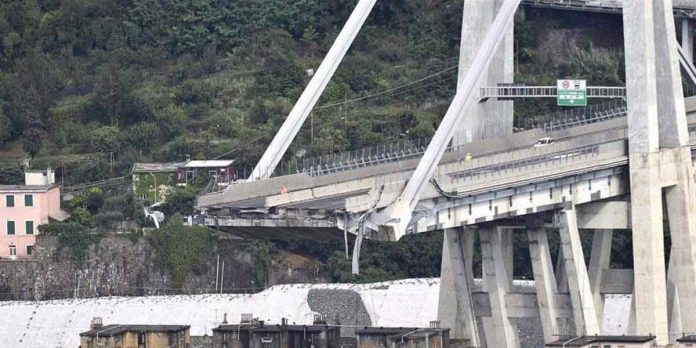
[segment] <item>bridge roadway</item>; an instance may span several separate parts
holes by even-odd
[[[568,202],[583,204],[627,194],[627,178],[626,117],[621,117],[602,122],[549,132],[536,129],[517,133],[505,138],[472,142],[446,153],[437,169],[433,183],[423,195],[415,212],[409,234],[455,226],[509,218],[558,209]],[[311,177],[306,173],[275,177],[263,181],[235,184],[225,191],[200,196],[196,205],[205,212],[202,223],[243,237],[268,238],[286,238],[291,237],[321,239],[342,237],[344,229],[356,234],[358,218],[367,211],[376,211],[391,204],[398,196],[420,158],[408,158],[403,160]],[[696,141],[696,97],[685,98],[692,142]],[[540,137],[552,136],[557,142],[544,147],[534,148],[534,144]],[[374,232],[369,238],[387,238]],[[466,160],[466,153],[472,154],[472,160]]]

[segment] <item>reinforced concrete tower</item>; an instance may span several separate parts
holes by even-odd
[[[513,130],[513,101],[505,101],[489,100],[475,105],[467,110],[462,122],[458,124],[452,141],[455,146],[474,140],[509,135]],[[474,57],[504,0],[465,0],[464,3],[460,51],[458,82],[458,90],[466,72],[472,64]],[[506,34],[494,57],[483,81],[483,86],[494,86],[498,83],[507,82],[512,82],[514,77],[514,24]]]
[[[669,343],[669,325],[680,332],[696,331],[696,313],[691,309],[696,303],[696,291],[692,288],[696,276],[696,213],[693,169],[688,141],[687,127],[676,44],[675,24],[672,12],[672,0],[637,0],[623,2],[623,12],[628,112],[628,133],[634,268],[635,334],[656,334],[658,346]],[[668,280],[665,271],[663,233],[663,196],[666,203],[672,245]]]

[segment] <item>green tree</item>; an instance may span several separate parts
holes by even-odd
[[[157,140],[159,136],[159,128],[156,123],[146,122],[140,122],[129,127],[125,134],[125,138],[127,142],[127,145],[138,149],[145,150],[142,152],[148,153],[150,152],[150,148]]]
[[[92,145],[100,152],[107,154],[110,153],[117,153],[121,145],[121,138],[120,131],[118,127],[112,126],[103,126],[92,131],[91,136]]]
[[[171,216],[176,214],[180,214],[184,216],[192,215],[194,212],[194,206],[197,195],[197,191],[195,187],[188,187],[175,189],[173,193],[168,196],[162,211],[168,216]]]
[[[12,135],[13,131],[13,126],[10,120],[4,113],[0,107],[0,147],[5,144],[9,141]]]

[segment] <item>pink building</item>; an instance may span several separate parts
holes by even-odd
[[[50,218],[57,220],[64,220],[67,216],[60,208],[60,187],[53,184],[53,174],[50,169],[42,172],[26,172],[25,177],[25,185],[0,185],[0,259],[18,260],[31,258],[34,253],[34,246],[39,225],[47,224]]]

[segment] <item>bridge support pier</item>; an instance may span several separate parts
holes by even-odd
[[[545,342],[551,342],[558,338],[560,332],[557,320],[558,316],[556,312],[557,305],[556,300],[557,289],[555,277],[546,230],[542,228],[533,228],[528,231],[529,249],[536,290],[537,303],[539,308]]]
[[[692,310],[679,311],[680,308],[689,309],[696,304],[696,291],[693,290],[696,283],[696,202],[694,184],[694,171],[691,162],[691,153],[688,147],[677,148],[669,151],[675,160],[673,171],[676,176],[676,185],[664,188],[671,241],[671,249],[668,276],[668,295],[667,299],[668,309],[672,319],[680,322],[670,325],[691,333],[696,327],[696,313]]]
[[[601,287],[602,277],[605,270],[609,269],[613,234],[613,230],[598,229],[594,231],[588,272],[590,285],[593,296],[598,326],[601,334],[603,319],[604,297],[601,291]]]
[[[484,324],[486,336],[486,342],[488,347],[507,347],[511,348],[520,347],[520,343],[517,330],[515,326],[510,319],[506,299],[511,290],[511,282],[503,253],[504,248],[503,239],[501,231],[494,227],[487,226],[480,229],[481,254],[483,265],[483,281],[485,290],[487,290],[490,303],[491,313],[491,319],[484,318]]]
[[[454,348],[477,347],[481,346],[477,330],[472,295],[472,289],[474,285],[473,268],[472,270],[475,230],[468,228],[457,227],[444,230],[439,301],[438,308],[438,319],[444,327],[450,328],[450,337]]]
[[[676,51],[676,35],[671,0],[649,2],[633,1],[624,2],[624,31],[627,81],[629,157],[634,266],[635,334],[656,334],[658,345],[666,345],[670,342],[669,327],[676,328],[689,332],[696,330],[696,314],[691,311],[678,311],[679,308],[693,308],[696,304],[696,295],[693,291],[693,285],[696,281],[696,205],[692,163],[688,145],[688,137],[681,79]],[[665,273],[663,233],[663,193],[665,198],[672,241],[669,276]],[[686,33],[684,43],[688,45],[690,33]]]
[[[560,213],[560,229],[561,245],[563,252],[564,267],[568,284],[576,330],[576,335],[594,335],[600,333],[595,306],[593,294],[590,284],[579,232],[577,225],[577,220],[575,208],[573,207]]]

